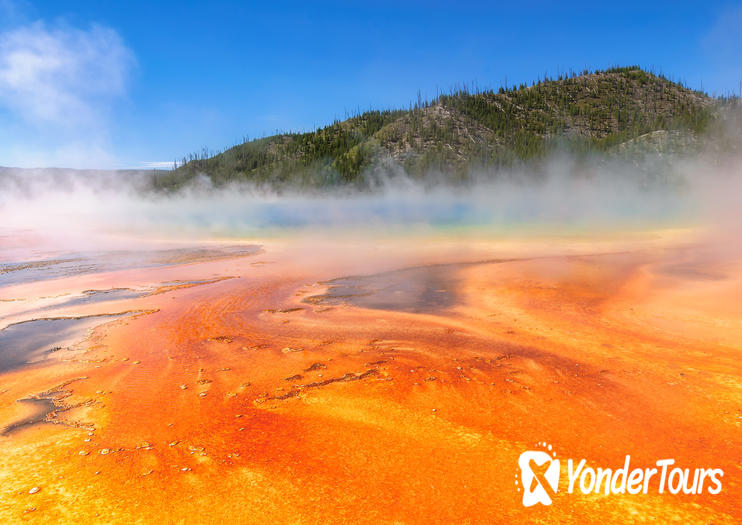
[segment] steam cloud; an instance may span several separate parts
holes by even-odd
[[[480,174],[467,186],[440,184],[426,186],[400,173],[379,179],[373,191],[336,190],[326,195],[309,195],[297,192],[278,193],[246,184],[212,188],[205,178],[173,194],[159,194],[147,190],[148,173],[45,170],[0,172],[0,207],[4,231],[32,230],[54,236],[105,234],[125,234],[190,238],[258,236],[279,229],[327,229],[419,228],[427,229],[445,226],[477,227],[495,232],[510,228],[586,229],[680,225],[739,224],[736,197],[742,187],[742,161],[737,155],[722,159],[704,155],[693,158],[679,158],[655,168],[614,161],[597,161],[586,166],[566,157],[555,157],[537,172],[515,171],[495,176]]]

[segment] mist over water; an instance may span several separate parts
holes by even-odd
[[[570,232],[667,227],[712,226],[723,231],[735,228],[740,216],[735,197],[742,188],[742,161],[734,155],[720,158],[709,155],[671,159],[653,158],[636,163],[596,159],[587,163],[565,156],[555,156],[537,169],[474,174],[468,184],[428,183],[397,173],[376,178],[372,190],[336,188],[323,193],[264,189],[245,183],[213,188],[205,176],[174,193],[158,193],[148,189],[149,173],[48,170],[12,171],[0,172],[0,206],[3,261],[13,260],[11,253],[21,237],[37,236],[61,249],[111,248],[120,238],[163,239],[185,242],[219,238],[254,238],[295,233],[332,235],[341,232],[432,232],[454,229],[475,231],[481,235],[531,231]]]

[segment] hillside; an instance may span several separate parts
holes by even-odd
[[[199,174],[206,174],[216,185],[243,180],[263,184],[314,187],[344,184],[364,185],[364,174],[378,170],[402,168],[409,175],[419,177],[438,172],[453,180],[463,179],[473,170],[484,169],[493,170],[541,158],[558,148],[577,154],[612,151],[633,151],[647,136],[654,146],[659,137],[672,137],[685,147],[706,130],[715,117],[718,102],[702,93],[636,67],[626,67],[544,80],[531,84],[473,93],[463,89],[427,102],[420,101],[406,110],[366,112],[309,133],[285,133],[243,143],[215,155],[190,156],[177,170],[157,177],[155,185],[161,189],[177,187]]]

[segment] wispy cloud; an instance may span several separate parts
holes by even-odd
[[[31,122],[66,124],[89,120],[100,110],[99,104],[124,93],[128,75],[134,63],[133,55],[114,30],[96,25],[87,30],[71,28],[49,28],[42,22],[36,22],[28,26],[22,27],[0,34],[0,102],[14,112]]]
[[[174,161],[149,161],[141,163],[141,167],[151,169],[172,169],[174,165]]]
[[[105,149],[103,142],[107,136],[108,116],[112,103],[126,94],[128,81],[136,62],[133,54],[115,30],[95,24],[84,30],[64,24],[49,24],[43,21],[37,21],[0,32],[0,106],[12,125],[21,131],[18,144],[5,144],[6,152],[31,151],[42,152],[45,157],[54,157],[53,151],[65,151],[64,159],[70,159],[70,149],[82,145],[94,150]],[[35,131],[36,141],[29,141],[28,137],[34,135],[31,131]],[[29,158],[31,164],[37,163]]]

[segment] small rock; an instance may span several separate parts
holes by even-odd
[[[104,448],[100,450],[100,454],[103,455],[105,455],[109,454],[110,450],[111,449],[105,448]]]
[[[78,453],[78,455],[82,456],[86,456],[90,453],[89,452],[84,450],[80,450]]]
[[[185,384],[181,384],[180,386],[179,384],[179,388],[182,390],[185,390],[189,387]]]
[[[32,487],[28,492],[28,494],[34,494],[39,492],[40,488],[38,487]]]

